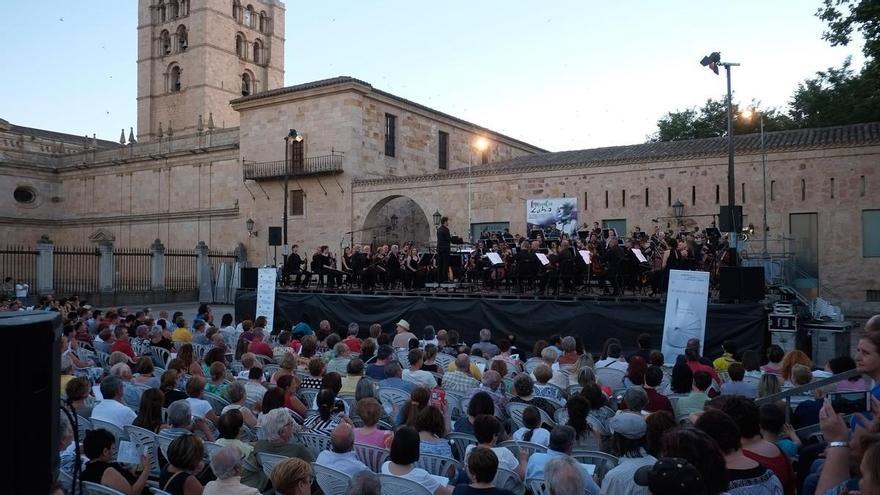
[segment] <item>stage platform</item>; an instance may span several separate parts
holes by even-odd
[[[656,347],[660,345],[666,304],[661,299],[648,297],[552,296],[455,292],[392,292],[376,291],[369,293],[323,290],[276,290],[274,325],[287,328],[303,320],[316,329],[320,320],[328,319],[336,330],[344,331],[351,322],[359,323],[363,334],[372,323],[380,323],[386,332],[393,332],[397,321],[403,318],[409,322],[414,333],[420,337],[422,327],[429,324],[438,329],[457,330],[467,343],[477,341],[479,329],[489,328],[495,337],[505,333],[515,335],[519,347],[530,352],[535,342],[555,334],[580,336],[593,354],[598,354],[605,339],[615,337],[621,340],[625,348],[634,347],[636,338],[642,332],[651,334]],[[713,354],[725,339],[733,339],[739,346],[740,351],[748,349],[762,350],[768,340],[765,307],[761,304],[713,304],[708,307],[705,353]],[[238,289],[235,304],[236,318],[253,317],[256,305],[256,290]]]

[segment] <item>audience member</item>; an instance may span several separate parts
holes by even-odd
[[[137,415],[133,410],[125,405],[123,401],[123,384],[122,380],[115,376],[108,376],[101,382],[100,389],[103,399],[92,410],[91,418],[97,420],[105,421],[114,425],[121,429],[128,425],[132,424]]]
[[[472,454],[473,449],[481,447],[490,449],[497,457],[498,466],[517,473],[520,479],[524,479],[526,467],[528,460],[528,452],[524,449],[519,451],[519,456],[518,458],[508,449],[504,447],[496,447],[498,437],[498,433],[503,427],[500,421],[494,415],[478,415],[474,422],[474,434],[477,441],[477,446],[469,445],[466,450],[465,455],[465,463],[467,463],[467,457]]]
[[[212,471],[217,479],[207,483],[204,488],[203,495],[259,495],[260,492],[255,488],[249,487],[241,483],[241,475],[243,471],[242,457],[238,449],[234,447],[229,446],[222,448],[213,454],[210,464]]]
[[[724,456],[716,441],[705,432],[692,426],[687,426],[671,430],[661,439],[661,454],[664,458],[669,457],[682,458],[694,466],[700,474],[706,485],[706,495],[720,495],[726,492],[728,485],[728,475]],[[780,490],[777,495],[781,495],[781,485]]]
[[[550,495],[579,495],[585,493],[585,484],[581,466],[573,458],[566,456],[556,456],[549,460],[544,467],[545,483]]]
[[[515,376],[513,386],[515,396],[509,399],[509,403],[522,403],[535,406],[545,411],[548,415],[552,417],[556,409],[556,405],[544,398],[533,396],[534,386],[532,379],[529,375],[523,373]]]
[[[313,477],[311,467],[309,463],[299,458],[289,458],[283,460],[276,465],[272,472],[271,478],[272,484],[276,492],[280,495],[310,495]]]
[[[679,398],[675,405],[676,417],[679,420],[686,418],[691,414],[702,411],[705,404],[709,399],[707,391],[711,385],[712,380],[708,373],[704,371],[698,371],[694,374],[692,391],[686,396]]]
[[[549,443],[550,432],[542,427],[541,416],[538,409],[533,406],[529,406],[523,412],[522,420],[524,426],[515,431],[512,436],[513,440],[529,442],[535,443],[547,447]]]
[[[735,341],[729,339],[722,342],[722,347],[723,355],[713,361],[714,368],[718,371],[726,371],[731,364],[739,361],[736,344]]]
[[[644,410],[648,412],[667,411],[671,414],[675,414],[671,401],[664,395],[658,392],[657,388],[661,386],[664,376],[662,369],[656,366],[650,366],[645,373],[645,383],[643,387],[646,393],[648,399],[648,403]]]
[[[424,353],[422,349],[417,348],[409,351],[408,355],[409,365],[408,369],[403,370],[402,375],[402,379],[418,386],[433,388],[437,386],[437,381],[433,374],[422,369],[424,358]]]
[[[159,488],[172,495],[201,495],[204,488],[195,475],[203,470],[204,447],[202,440],[193,435],[181,435],[174,439],[167,448],[167,458],[168,462],[162,470],[159,480]]]
[[[636,495],[649,495],[648,491],[635,485],[633,478],[634,474],[640,467],[653,465],[658,460],[645,451],[646,442],[647,424],[642,414],[631,412],[621,412],[611,419],[610,424],[612,434],[611,449],[613,454],[619,458],[618,465],[607,472],[602,482],[601,495],[631,494]]]
[[[368,365],[366,369],[366,376],[367,376],[375,380],[383,380],[385,377],[385,368],[391,360],[394,353],[394,348],[388,345],[383,345],[378,348],[376,356],[376,361]]]
[[[548,462],[552,459],[558,457],[570,457],[572,451],[575,444],[575,432],[570,426],[562,425],[558,425],[551,431],[548,448],[547,452],[543,453],[539,452],[533,453],[528,460],[525,479],[541,479],[546,480],[545,469]],[[598,494],[601,490],[592,477],[590,468],[582,464],[578,464],[581,470],[583,481],[587,491],[592,494]]]
[[[413,468],[413,464],[420,458],[420,437],[418,432],[410,426],[402,426],[395,433],[390,449],[389,460],[382,464],[380,473],[401,477],[415,482],[424,487],[431,493],[438,495],[448,495],[452,494],[452,488],[448,486],[448,481],[446,477],[433,475],[420,468]]]
[[[652,495],[678,495],[684,493],[691,495],[706,495],[706,483],[699,471],[685,459],[677,458],[662,458],[651,466],[644,466],[637,471],[634,476],[634,481],[636,485],[647,488]]]
[[[103,485],[123,493],[137,495],[143,493],[148,481],[150,460],[148,455],[141,455],[141,466],[145,467],[138,476],[134,476],[131,472],[120,464],[113,461],[113,448],[115,441],[113,434],[103,429],[94,429],[86,432],[82,447],[84,453],[89,459],[82,471],[81,480]]]
[[[727,369],[729,377],[731,381],[721,385],[721,395],[738,395],[753,399],[757,398],[757,389],[753,384],[744,382],[745,370],[743,364],[736,362],[731,362]]]
[[[467,392],[474,388],[479,386],[479,381],[469,372],[471,365],[469,356],[463,353],[458,355],[452,365],[456,369],[443,375],[442,385],[445,390],[463,393]]]
[[[499,467],[504,465],[499,462],[499,450],[509,452],[507,449],[490,449],[481,445],[475,448],[469,445],[469,453],[466,459],[466,471],[471,483],[456,485],[452,495],[514,495],[508,490],[495,487],[494,482]]]
[[[357,473],[352,476],[349,481],[344,495],[382,495],[382,487],[377,475],[368,469]]]
[[[479,331],[479,342],[472,345],[471,350],[479,350],[484,358],[491,359],[500,353],[498,346],[491,342],[491,330],[484,328]]]
[[[363,470],[368,469],[366,465],[359,460],[354,450],[355,436],[354,431],[351,425],[347,423],[339,423],[330,435],[331,445],[331,449],[322,451],[314,463],[331,468],[351,476]]]
[[[417,338],[414,334],[410,332],[410,324],[405,320],[401,319],[397,324],[396,329],[396,333],[392,342],[392,347],[396,349],[406,349],[408,346],[409,339]]]

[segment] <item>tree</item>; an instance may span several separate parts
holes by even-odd
[[[693,108],[667,113],[657,122],[658,132],[648,138],[649,141],[672,141],[727,136],[727,115],[726,98],[708,100],[701,108]],[[764,126],[765,131],[783,130],[792,128],[797,125],[786,115],[773,108],[767,109],[762,109],[759,102],[754,101],[742,108],[753,108],[763,112]],[[739,104],[733,103],[733,122],[735,135],[754,133],[760,132],[760,118],[747,119],[742,116]]]

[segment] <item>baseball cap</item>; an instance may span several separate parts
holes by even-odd
[[[679,458],[661,458],[654,464],[650,466],[643,466],[636,471],[633,478],[635,483],[640,486],[648,487],[652,495],[677,495],[681,494],[694,495],[704,495],[706,491],[705,483],[699,471],[685,459]]]
[[[612,417],[609,422],[610,432],[619,434],[626,438],[635,440],[645,437],[647,429],[646,421],[642,415],[630,412],[622,412]]]

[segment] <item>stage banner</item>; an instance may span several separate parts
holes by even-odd
[[[529,234],[532,230],[548,230],[557,229],[563,233],[575,236],[578,224],[577,217],[577,198],[550,198],[548,199],[528,199],[526,205],[526,221]]]
[[[258,276],[256,310],[255,315],[267,317],[267,323],[264,329],[267,334],[272,333],[275,309],[275,300],[276,288],[277,268],[259,268]]]
[[[671,365],[675,363],[677,356],[683,354],[688,340],[692,338],[699,338],[701,343],[701,354],[705,339],[709,284],[709,273],[700,271],[670,270],[668,289],[661,350],[666,364]]]

